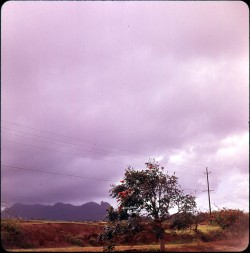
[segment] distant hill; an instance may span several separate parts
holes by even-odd
[[[9,208],[4,209],[1,213],[1,218],[19,217],[25,219],[38,219],[55,220],[78,221],[94,221],[103,220],[107,214],[106,210],[110,207],[110,204],[102,201],[100,205],[94,202],[88,202],[80,206],[75,206],[70,204],[58,203],[51,206],[49,205],[45,205],[35,204],[31,205],[16,203]]]

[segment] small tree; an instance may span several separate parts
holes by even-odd
[[[99,241],[109,242],[104,245],[104,246],[103,250],[107,252],[111,252],[115,250],[115,245],[117,241],[118,240],[122,240],[124,242],[130,242],[131,247],[134,243],[134,239],[135,235],[142,231],[143,229],[142,217],[135,213],[130,213],[130,214],[123,209],[118,211],[116,210],[112,207],[108,208],[110,209],[107,209],[108,214],[105,220],[108,220],[108,224],[104,227],[104,231],[103,233],[99,235]]]
[[[191,230],[193,225],[194,227],[196,224],[196,216],[193,214],[189,212],[182,212],[184,213],[178,214],[176,215],[172,223],[169,228],[172,229],[183,230],[189,228]],[[194,229],[195,231],[195,228]]]
[[[117,199],[118,203],[118,212],[127,213],[129,215],[135,211],[140,216],[146,216],[152,218],[153,227],[153,231],[157,239],[159,239],[161,251],[165,251],[163,222],[170,218],[170,210],[175,210],[175,213],[179,213],[192,211],[196,205],[194,196],[189,195],[185,195],[178,184],[178,178],[174,175],[163,174],[164,168],[160,167],[158,163],[153,160],[146,163],[146,170],[135,170],[129,166],[125,173],[124,178],[119,185],[111,185],[110,196]]]
[[[230,234],[235,237],[242,237],[249,229],[249,214],[237,209],[230,209],[224,208],[217,211],[213,211],[212,216],[212,223],[219,225],[222,229],[222,230],[228,234]]]

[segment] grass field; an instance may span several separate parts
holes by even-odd
[[[198,242],[178,244],[173,243],[165,244],[166,251],[175,252],[239,252],[243,250],[247,247],[247,242],[243,245],[239,245],[237,241],[229,243],[224,241],[220,242],[214,242],[204,243]],[[104,248],[100,247],[66,247],[62,248],[51,248],[29,249],[23,249],[7,250],[13,252],[102,252]],[[129,251],[129,250],[133,251],[148,252],[159,251],[159,245],[136,245],[132,247],[124,245],[122,246],[116,246],[116,252]]]
[[[11,252],[103,252],[103,247],[99,245],[90,245],[90,237],[93,233],[97,234],[101,232],[106,222],[77,222],[57,221],[35,220],[31,221],[22,221],[21,226],[29,242],[31,243],[29,247],[17,246],[20,244],[15,244],[15,248],[10,246],[5,249]],[[177,231],[165,230],[165,242],[166,251],[179,252],[217,252],[240,251],[244,250],[247,246],[249,241],[249,236],[240,240],[234,238],[230,240],[218,240],[205,242],[197,238],[195,232],[192,230],[187,229],[182,231]],[[129,244],[116,246],[116,251],[131,251],[146,252],[159,251],[159,243],[148,240],[144,243],[140,242],[139,241],[131,247]],[[216,232],[220,233],[221,229],[217,226],[205,225],[204,224],[198,226],[199,231],[206,235]],[[71,242],[65,241],[65,235],[70,235],[82,239],[83,245],[77,245]],[[151,232],[147,230],[147,235],[151,235]]]
[[[208,225],[199,225],[198,228],[200,231],[206,234],[208,234],[212,231],[221,231],[221,228],[218,226],[212,225],[214,226]],[[183,230],[176,230],[175,233],[180,235],[183,234],[195,235],[195,232],[192,230],[187,229]],[[171,230],[165,230],[165,233],[167,234],[171,234],[174,232]]]

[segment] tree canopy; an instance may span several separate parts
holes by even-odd
[[[185,194],[178,183],[178,176],[172,175],[164,174],[164,168],[159,166],[159,164],[153,160],[153,161],[146,163],[146,170],[136,170],[130,167],[125,171],[124,179],[120,181],[120,184],[111,186],[110,195],[114,198],[116,198],[119,206],[117,211],[125,210],[129,213],[132,212],[136,212],[142,215],[150,217],[159,222],[162,222],[170,217],[170,210],[176,210],[175,213],[192,211],[196,205],[194,196]]]
[[[161,167],[155,160],[151,160],[145,164],[146,168],[143,170],[136,170],[130,166],[125,171],[124,177],[118,185],[111,185],[110,195],[118,201],[118,209],[116,212],[113,208],[109,210],[108,218],[112,225],[108,227],[109,234],[113,229],[112,236],[113,237],[116,231],[117,234],[122,234],[122,230],[127,233],[129,226],[124,226],[124,223],[121,223],[122,220],[127,220],[129,224],[134,224],[133,218],[135,220],[138,227],[139,225],[138,221],[142,221],[138,217],[146,217],[150,218],[153,224],[153,231],[157,239],[160,239],[161,250],[164,250],[164,229],[162,225],[162,222],[170,218],[170,211],[177,213],[191,212],[196,206],[195,197],[191,195],[185,194],[178,183],[178,179],[175,175],[164,174],[164,167]],[[142,229],[137,229],[136,232],[140,232]],[[123,226],[124,230],[121,229]]]

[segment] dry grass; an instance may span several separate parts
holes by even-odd
[[[209,232],[214,231],[222,231],[222,230],[219,226],[211,225],[200,225],[198,226],[198,230],[199,230],[204,233],[207,234],[209,234]]]
[[[241,238],[241,240],[236,239],[207,242],[197,241],[195,237],[194,231],[188,229],[183,231],[176,231],[177,236],[173,241],[167,239],[170,239],[166,237],[166,242],[165,246],[167,251],[178,252],[238,252],[244,250],[248,245],[249,240],[249,236],[246,236],[246,238]],[[31,221],[25,221],[21,223],[27,228],[26,232],[32,229],[32,233],[36,233],[36,240],[38,237],[38,235],[43,235],[41,229],[44,225],[44,235],[48,235],[50,230],[52,233],[52,228],[59,229],[59,223],[62,226],[64,231],[70,231],[69,228],[74,229],[70,232],[73,234],[77,234],[80,230],[81,233],[89,231],[96,231],[99,226],[101,227],[105,224],[102,222],[84,222],[56,221],[36,220]],[[95,247],[86,245],[85,247],[65,245],[59,242],[54,248],[52,245],[43,246],[38,248],[22,249],[8,249],[8,251],[13,252],[103,252],[103,246]],[[128,245],[124,245],[116,246],[116,252],[128,251],[149,252],[155,251],[159,251],[159,244],[152,244],[146,245],[135,245],[132,247]],[[199,225],[198,229],[202,232],[208,234],[213,231],[221,229],[219,227],[206,225]],[[166,229],[166,236],[173,232]],[[189,235],[188,240],[183,240],[185,239],[185,235]],[[35,229],[35,228],[39,228],[39,233]],[[61,233],[56,230],[55,231],[56,234]],[[34,224],[41,224],[38,226],[34,226]],[[89,225],[84,227],[82,227],[83,225]],[[27,225],[30,224],[30,229]],[[194,240],[191,240],[193,236]],[[179,238],[184,238],[184,239],[177,239]]]
[[[228,241],[206,242],[198,242],[178,244],[165,244],[166,251],[175,252],[239,252],[245,250],[248,245],[249,238],[245,238],[241,243],[237,240],[233,241]],[[7,250],[13,252],[100,252],[104,251],[102,247],[67,247],[63,248],[50,248],[28,249],[23,249]],[[116,252],[119,252],[131,250],[143,252],[159,251],[159,245],[136,245],[132,247],[123,245],[124,246],[116,246]]]

